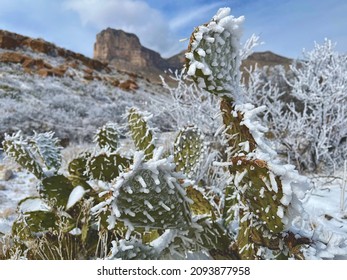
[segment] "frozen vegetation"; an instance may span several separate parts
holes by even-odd
[[[6,132],[2,144],[8,159],[1,155],[0,172],[8,168],[16,171],[11,177],[0,182],[0,210],[1,258],[56,259],[185,259],[189,258],[236,259],[347,259],[347,215],[345,210],[346,164],[346,57],[335,52],[330,40],[318,44],[287,72],[280,68],[250,70],[249,82],[242,84],[240,64],[258,42],[254,36],[243,46],[239,46],[244,17],[234,18],[226,7],[219,10],[209,23],[198,27],[193,33],[186,56],[188,61],[184,72],[174,75],[175,87],[163,81],[163,88],[153,87],[143,81],[136,93],[122,91],[98,81],[86,83],[81,80],[66,78],[41,78],[24,74],[14,66],[1,64],[0,89],[1,107],[0,132]],[[70,140],[71,145],[62,149],[57,138]]]

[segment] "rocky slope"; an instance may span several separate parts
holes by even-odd
[[[150,83],[135,73],[121,71],[110,65],[62,48],[41,39],[36,39],[5,31],[0,29],[0,144],[5,133],[11,133],[21,130],[26,134],[30,134],[34,132],[55,131],[57,136],[66,144],[70,142],[82,142],[91,140],[96,129],[109,121],[118,122],[123,122],[122,117],[127,107],[136,106],[143,109],[155,93],[164,91],[162,86]]]
[[[4,30],[0,30],[0,63],[11,64],[16,64],[20,65],[25,73],[38,75],[42,77],[46,77],[50,76],[59,77],[81,78],[87,81],[98,80],[108,83],[114,86],[118,86],[124,89],[128,89],[133,90],[138,88],[135,80],[136,74],[132,73],[128,73],[129,78],[123,77],[123,81],[115,78],[115,69],[111,69],[107,64],[95,59],[89,58],[81,54],[73,52],[57,46],[41,39],[36,39],[10,32]]]

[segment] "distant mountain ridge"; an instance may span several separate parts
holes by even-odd
[[[121,70],[129,71],[137,73],[141,73],[142,76],[158,79],[158,76],[166,70],[170,69],[174,71],[182,69],[185,62],[185,50],[167,59],[162,58],[160,54],[152,50],[142,46],[138,37],[134,34],[111,28],[107,28],[96,35],[96,41],[94,45],[94,59],[110,64]],[[290,59],[268,51],[264,52],[255,52],[242,63],[241,70],[242,70],[256,64],[260,67],[265,66],[283,65],[288,66],[293,61]]]

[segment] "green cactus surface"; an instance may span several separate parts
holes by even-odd
[[[57,138],[53,138],[54,134],[50,132],[44,133],[37,133],[35,132],[34,136],[29,138],[28,142],[38,154],[39,154],[47,168],[48,169],[54,169],[56,172],[60,168],[62,159],[60,153],[61,147],[58,145],[59,141]]]
[[[95,136],[94,140],[98,145],[101,148],[109,149],[110,151],[115,152],[117,149],[119,142],[119,134],[117,128],[117,124],[113,123],[107,123],[107,124],[103,126],[99,129],[98,130]]]
[[[5,134],[5,139],[2,144],[5,152],[8,156],[14,159],[17,163],[40,179],[44,177],[44,173],[39,163],[36,159],[34,154],[29,144],[23,137],[20,131],[10,136]]]
[[[174,159],[177,167],[177,171],[181,171],[190,177],[192,177],[202,161],[205,148],[204,142],[204,138],[200,130],[195,126],[188,127],[181,129],[176,138],[174,145]]]
[[[131,108],[128,112],[128,123],[130,130],[132,138],[135,144],[137,150],[144,151],[147,160],[152,158],[154,149],[155,149],[154,142],[154,136],[152,130],[148,126],[147,122],[143,115],[135,108]]]
[[[238,54],[239,50],[236,46],[239,42],[241,33],[239,26],[243,21],[243,17],[235,18],[229,15],[230,9],[220,9],[217,14],[213,17],[211,21],[196,28],[192,34],[186,55],[186,70],[188,75],[202,88],[214,94],[222,96],[226,94],[230,93],[231,85],[240,78],[239,74],[240,58]]]
[[[120,173],[124,170],[129,167],[131,161],[117,154],[113,154],[109,155],[105,154],[101,154],[96,156],[89,158],[87,164],[89,173],[91,178],[109,182],[118,177]]]
[[[62,175],[54,175],[56,176],[47,177],[42,180],[42,184],[39,190],[40,194],[46,199],[49,201],[54,201],[54,204],[59,207],[65,207],[67,204],[70,195],[73,189],[74,188],[72,183],[69,179]]]
[[[133,173],[131,177],[124,182],[119,190],[119,194],[116,199],[116,204],[119,212],[120,220],[126,220],[135,226],[155,229],[178,228],[183,229],[189,227],[191,220],[189,206],[184,195],[184,191],[179,182],[168,174],[160,170],[156,174],[150,170],[142,169]]]

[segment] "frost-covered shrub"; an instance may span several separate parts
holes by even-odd
[[[302,169],[315,170],[326,167],[340,166],[347,155],[346,137],[347,137],[346,115],[347,67],[347,56],[338,54],[334,49],[334,44],[328,39],[321,45],[316,43],[313,51],[305,52],[303,59],[291,65],[290,76],[279,69],[283,79],[270,79],[266,81],[261,71],[254,71],[251,75],[250,81],[246,89],[248,92],[247,96],[253,104],[266,105],[267,109],[263,119],[269,125],[272,136],[281,144],[278,148],[284,152],[292,162]],[[287,82],[287,89],[283,85],[279,87],[277,83],[279,80]]]
[[[101,81],[94,81],[86,83],[83,79],[64,77],[51,77],[43,78],[39,76],[26,74],[22,74],[20,70],[16,73],[11,73],[10,69],[16,69],[16,65],[12,65],[9,69],[6,65],[0,63],[0,70],[2,74],[0,84],[0,141],[5,133],[12,133],[20,130],[26,135],[30,135],[33,130],[39,132],[55,131],[57,137],[62,140],[77,143],[89,142],[95,130],[109,121],[117,122],[121,123],[127,107],[136,105],[141,108],[146,108],[146,100],[150,99],[151,94],[140,89],[136,95],[119,89],[106,84]]]
[[[162,78],[163,87],[169,92],[169,95],[160,95],[153,98],[149,108],[156,118],[162,122],[164,121],[168,130],[173,130],[175,131],[183,127],[191,125],[195,125],[204,132],[204,134],[213,134],[219,126],[218,109],[218,99],[214,96],[212,96],[199,88],[187,77],[186,73],[182,72],[181,73],[175,72],[171,78],[176,84],[175,86],[171,86]]]

